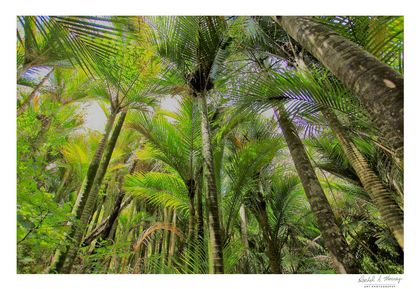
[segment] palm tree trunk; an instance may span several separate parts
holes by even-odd
[[[284,108],[280,106],[278,110],[274,111],[287,144],[295,166],[301,181],[308,200],[316,219],[325,243],[328,249],[343,267],[340,273],[358,273],[358,267],[355,258],[351,253],[348,245],[340,229],[336,223],[334,214],[321,186],[303,145],[299,137],[293,124],[286,114]]]
[[[87,226],[90,218],[92,214],[93,210],[99,191],[101,185],[105,175],[120,133],[126,116],[126,112],[122,112],[114,129],[111,137],[106,147],[105,152],[104,158],[100,165],[93,183],[91,191],[87,191],[87,198],[85,206],[82,214],[80,218],[80,223],[76,230],[73,240],[73,244],[71,245],[64,263],[63,269],[63,273],[70,273],[75,259],[81,243]]]
[[[241,237],[242,241],[244,245],[245,249],[247,249],[249,248],[247,230],[247,220],[245,208],[244,204],[241,204],[239,212],[240,218]]]
[[[219,218],[219,210],[217,196],[216,180],[215,176],[213,154],[212,150],[210,126],[208,116],[207,101],[204,93],[199,93],[198,97],[201,104],[202,141],[204,162],[204,173],[207,183],[207,202],[209,210],[209,228],[210,240],[212,244],[212,257],[214,269],[214,273],[219,274],[224,273],[223,260],[223,243]]]
[[[105,128],[105,132],[97,148],[94,156],[90,164],[88,169],[86,178],[86,182],[83,188],[80,192],[80,201],[76,204],[74,209],[76,213],[76,218],[80,219],[86,203],[89,194],[93,186],[95,178],[97,174],[99,167],[108,139],[110,133],[116,117],[116,115],[112,113],[108,118],[107,123]]]
[[[403,86],[403,77],[392,69],[352,42],[334,32],[323,24],[314,21],[307,17],[277,17],[278,21],[285,31],[324,65],[351,90],[358,96],[362,104],[372,117],[373,121],[381,132],[383,139],[395,151],[397,159],[402,163],[403,159]]]
[[[202,174],[203,168],[201,168],[199,173],[197,177],[196,185],[197,203],[197,240],[201,245],[204,240],[204,218],[203,213],[202,192],[202,185],[203,187]]]
[[[268,256],[271,272],[271,273],[278,274],[282,274],[281,259],[280,248],[275,236],[273,236],[271,227],[270,227],[268,218],[267,214],[266,203],[264,199],[262,194],[263,190],[261,182],[259,182],[259,191],[256,192],[256,198],[253,202],[252,208],[263,235],[263,239],[267,247],[266,252],[267,258]]]
[[[54,66],[41,80],[37,86],[35,87],[31,93],[24,101],[18,109],[17,112],[17,116],[21,115],[25,110],[26,108],[35,96],[36,94],[39,90],[49,78],[52,73],[53,73],[54,69]]]
[[[64,193],[66,192],[65,187],[66,184],[69,179],[71,174],[71,170],[70,168],[66,168],[63,176],[59,186],[56,193],[55,198],[54,198],[56,202],[60,204],[63,202],[64,198]]]
[[[36,66],[36,64],[31,62],[29,62],[25,63],[19,70],[18,68],[17,75],[17,80],[18,80],[30,69],[35,66]]]
[[[190,179],[192,180],[188,180],[186,184],[188,189],[189,205],[189,215],[188,230],[188,234],[187,241],[189,242],[188,247],[191,244],[194,238],[194,230],[195,210],[194,202],[195,196],[195,183],[194,179]]]
[[[74,204],[72,212],[77,220],[80,220],[87,200],[88,195],[91,189],[95,179],[102,156],[104,152],[107,141],[111,130],[115,120],[116,115],[113,113],[111,113],[107,120],[104,133],[100,142],[97,147],[95,154],[90,164],[84,181],[80,190],[75,204]],[[50,267],[49,272],[52,273],[62,273],[63,267],[70,245],[67,246],[64,252],[57,250],[55,254],[54,260]],[[70,223],[71,229],[69,234],[69,238],[73,240],[76,229],[74,225]]]
[[[245,260],[243,265],[244,271],[243,273],[248,274],[252,272],[250,272],[249,259],[249,246],[247,230],[248,224],[245,207],[244,204],[241,204],[239,212],[240,220],[240,228],[242,243],[244,244],[245,252]]]
[[[404,249],[404,231],[403,212],[395,200],[390,191],[386,189],[378,177],[370,167],[364,157],[346,134],[341,124],[334,113],[334,112],[328,109],[324,109],[322,112],[327,121],[329,126],[336,136],[347,158],[354,169],[364,188],[378,209],[384,221],[389,227],[402,249]]]

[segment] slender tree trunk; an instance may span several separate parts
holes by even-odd
[[[115,120],[115,114],[111,113],[107,120],[105,131],[99,144],[97,148],[94,156],[90,164],[84,181],[80,190],[75,204],[74,204],[72,212],[77,220],[81,220],[82,213],[86,203],[87,199],[89,193],[92,188],[104,150],[111,130]],[[50,273],[62,273],[63,266],[69,249],[71,245],[68,245],[64,252],[57,250],[55,254],[54,260],[50,267]],[[70,223],[71,229],[70,228],[69,238],[73,239],[76,232],[76,229],[75,225]]]
[[[335,217],[333,212],[321,186],[303,145],[292,122],[288,117],[283,107],[279,107],[275,112],[279,125],[281,128],[299,176],[308,200],[316,219],[325,243],[328,249],[342,266],[341,273],[358,273],[358,266],[354,257],[351,253],[348,245],[340,229],[336,223]]]
[[[202,192],[202,188],[203,184],[202,179],[202,169],[203,171],[202,167],[198,176],[196,184],[197,204],[197,239],[201,245],[204,240],[204,219],[203,213]]]
[[[18,109],[17,112],[17,116],[21,115],[25,110],[26,108],[35,96],[36,94],[39,90],[49,78],[53,72],[54,70],[54,66],[41,80],[37,86],[35,87],[31,93],[24,101]]]
[[[126,116],[126,112],[123,112],[120,116],[116,126],[113,131],[112,135],[106,147],[103,161],[101,163],[96,175],[91,191],[87,191],[87,200],[80,219],[80,223],[76,230],[73,240],[73,244],[71,245],[64,263],[63,269],[62,273],[70,273],[75,259],[76,259],[77,253],[90,218],[93,211],[93,208],[98,196],[99,190],[105,175],[120,133],[123,124]]]
[[[170,238],[168,254],[168,265],[170,268],[172,261],[172,259],[174,255],[175,250],[176,234],[173,232],[170,233]],[[175,228],[176,228],[176,221],[177,217],[176,213],[176,209],[173,210],[172,226]]]
[[[358,96],[362,104],[372,117],[373,121],[381,132],[383,139],[395,151],[397,159],[402,163],[403,159],[403,87],[403,77],[395,71],[355,44],[334,32],[323,24],[314,21],[307,17],[277,17],[278,21],[287,33],[314,56],[351,90]]]
[[[271,273],[278,274],[282,274],[281,257],[279,245],[275,236],[273,236],[271,227],[270,227],[268,218],[267,214],[266,203],[261,192],[259,190],[257,193],[257,199],[254,201],[253,208],[255,215],[261,229],[264,241],[267,247],[266,252],[267,258],[268,256],[271,272]],[[261,182],[260,185],[261,188]]]
[[[212,150],[210,126],[208,116],[207,101],[204,93],[200,93],[198,96],[201,105],[202,140],[204,163],[204,172],[207,182],[207,193],[208,195],[207,202],[209,210],[209,226],[210,240],[212,244],[212,257],[214,269],[214,273],[219,274],[224,273],[223,260],[223,244],[219,216],[219,210],[217,196],[216,180],[215,176],[213,154]]]
[[[194,238],[194,228],[195,212],[196,212],[194,204],[195,194],[195,182],[192,178],[192,180],[187,181],[188,194],[189,200],[189,214],[188,231],[188,235],[187,240],[189,248]]]
[[[64,196],[65,191],[66,193],[65,186],[70,177],[71,173],[71,169],[67,168],[66,168],[63,176],[55,196],[55,200],[56,202],[61,204],[63,202]]]
[[[29,63],[25,63],[19,70],[18,68],[17,75],[17,80],[18,80],[30,69],[35,66],[37,65],[31,62],[27,62]]]
[[[403,212],[389,190],[386,189],[376,174],[369,166],[365,158],[346,134],[344,129],[334,113],[334,112],[328,109],[324,109],[322,112],[327,121],[329,126],[333,131],[337,138],[347,158],[354,169],[364,188],[378,209],[384,221],[388,226],[401,247],[404,250],[404,229]]]
[[[242,241],[244,245],[245,249],[247,249],[249,248],[247,230],[247,220],[245,208],[244,204],[241,204],[239,212],[240,218],[241,237]]]

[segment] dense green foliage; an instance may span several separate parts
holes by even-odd
[[[284,31],[275,17],[45,17],[21,16],[17,22],[17,272],[22,273],[306,273],[342,273],[346,265],[328,246],[328,233],[318,224],[319,216],[313,206],[330,206],[344,242],[360,273],[403,273],[403,242],[393,222],[403,211],[403,162],[384,140],[360,99],[313,56]],[[353,42],[399,73],[403,74],[403,17],[315,17],[311,20],[324,25],[342,37]],[[290,130],[301,140],[315,174],[308,177],[319,181],[328,203],[308,201],[312,193],[302,183],[302,174],[278,119],[278,113],[283,113],[291,122]],[[103,130],[93,130],[87,115],[101,123]],[[340,123],[339,130],[330,126],[332,112]],[[384,194],[392,199],[392,205],[380,203]],[[372,179],[381,184],[381,191],[369,183]],[[398,211],[390,219],[386,210]]]

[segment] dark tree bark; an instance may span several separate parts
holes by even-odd
[[[351,90],[358,96],[362,104],[371,116],[373,121],[381,133],[383,141],[388,144],[395,151],[397,159],[403,163],[403,126],[403,87],[403,77],[395,71],[352,42],[339,35],[321,23],[317,23],[308,17],[277,17],[278,21],[286,32],[315,57]]]
[[[266,245],[266,254],[269,260],[270,267],[271,273],[278,274],[282,274],[281,260],[280,247],[275,236],[273,236],[271,226],[270,228],[266,207],[266,203],[261,193],[262,192],[257,192],[257,198],[253,202],[255,203],[252,207],[257,220],[263,235],[263,239]]]
[[[315,216],[323,238],[328,249],[341,265],[340,273],[359,273],[358,266],[354,257],[351,253],[348,245],[341,231],[336,222],[335,216],[316,175],[302,142],[299,137],[294,126],[283,107],[279,107],[275,112],[279,125],[282,131],[290,152],[296,169],[299,176],[306,195],[312,210]]]

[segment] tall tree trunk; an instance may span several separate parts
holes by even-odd
[[[115,120],[116,115],[113,113],[111,113],[107,120],[104,133],[99,144],[98,145],[94,156],[92,160],[89,165],[85,180],[79,193],[75,204],[74,204],[72,212],[77,220],[81,220],[82,213],[86,203],[88,195],[92,188],[105,147],[110,133]],[[55,254],[54,260],[49,269],[50,273],[62,273],[63,266],[70,246],[68,244],[64,252],[57,250]],[[69,239],[73,239],[77,229],[76,229],[75,225],[70,223],[71,229],[69,235]]]
[[[224,273],[223,258],[223,244],[219,216],[219,210],[217,196],[216,180],[215,176],[213,154],[212,150],[210,126],[208,116],[207,101],[204,92],[197,95],[201,104],[201,119],[202,141],[204,164],[204,176],[206,177],[207,185],[207,202],[209,210],[209,229],[210,239],[212,246],[212,257],[214,269],[214,273],[219,274]]]
[[[323,24],[314,21],[307,17],[277,17],[278,21],[287,33],[314,56],[351,90],[358,96],[362,104],[372,117],[373,121],[381,132],[383,139],[395,152],[398,160],[402,163],[403,159],[403,87],[403,77],[395,71],[355,44],[334,32]]]
[[[34,88],[30,95],[26,98],[18,109],[17,112],[17,116],[21,115],[25,110],[26,108],[35,96],[36,94],[39,90],[49,78],[53,72],[54,70],[54,66],[41,80],[38,85]]]
[[[172,259],[174,255],[175,249],[176,236],[175,232],[171,232],[170,235],[169,247],[168,254],[168,267],[170,267],[172,263]],[[173,210],[172,225],[175,229],[176,227],[176,221],[177,217],[176,213],[176,209]]]
[[[195,212],[196,212],[194,204],[195,194],[195,183],[194,179],[190,179],[192,180],[188,180],[186,184],[188,189],[189,205],[189,211],[188,232],[187,240],[189,248],[192,243],[194,238],[194,228]]]
[[[197,239],[201,245],[204,240],[204,215],[203,217],[202,189],[203,183],[202,178],[202,174],[203,168],[201,168],[199,173],[197,177],[196,185],[197,203]]]
[[[247,230],[248,224],[245,207],[244,204],[241,204],[239,212],[240,220],[240,227],[241,239],[245,249],[245,260],[243,265],[244,271],[243,273],[248,274],[252,272],[250,272],[249,259],[249,246]]]
[[[324,109],[322,112],[328,123],[328,124],[336,136],[345,154],[360,180],[364,188],[378,209],[384,221],[389,227],[402,249],[404,249],[404,231],[403,212],[395,200],[390,191],[385,188],[381,181],[372,169],[368,165],[367,161],[347,135],[341,124],[332,110]]]
[[[340,273],[358,273],[358,266],[354,257],[351,253],[348,245],[340,229],[336,223],[335,217],[333,212],[321,186],[307,154],[293,124],[287,115],[283,107],[279,107],[275,112],[279,125],[282,130],[285,139],[308,200],[316,219],[325,243],[328,249],[338,261],[342,265],[342,269]]]
[[[249,248],[247,230],[247,220],[245,208],[244,204],[241,204],[239,212],[240,218],[241,237],[242,241],[244,245],[245,249],[247,249]]]
[[[17,75],[17,80],[18,80],[30,69],[35,66],[36,66],[36,64],[32,62],[26,62],[19,70],[18,68]]]
[[[56,202],[60,204],[63,202],[64,198],[64,193],[66,192],[65,187],[66,184],[69,179],[71,174],[71,170],[70,168],[66,168],[63,176],[54,198]]]
[[[74,261],[75,260],[87,226],[90,218],[93,212],[93,210],[99,191],[101,185],[107,170],[110,161],[124,122],[126,116],[126,112],[122,112],[114,129],[111,137],[106,147],[104,157],[97,172],[91,191],[87,191],[87,199],[80,219],[80,223],[76,230],[73,240],[73,244],[71,245],[64,263],[63,269],[62,273],[71,273],[71,271]]]

